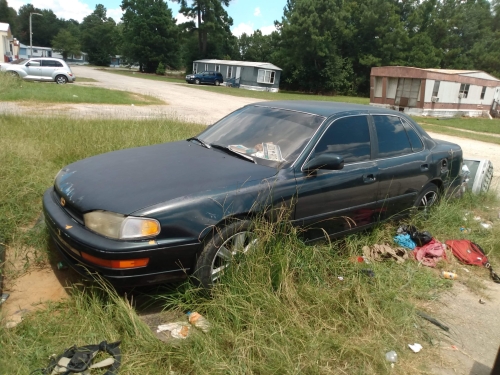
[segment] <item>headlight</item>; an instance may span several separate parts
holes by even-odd
[[[104,236],[116,239],[136,239],[147,238],[157,236],[160,232],[160,223],[154,219],[128,216],[106,211],[94,211],[84,215],[85,226],[89,229]]]

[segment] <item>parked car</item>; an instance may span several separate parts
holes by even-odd
[[[64,60],[53,58],[38,58],[24,59],[19,59],[9,63],[2,63],[0,66],[0,71],[8,73],[26,80],[39,81],[46,81],[55,82],[58,84],[63,84],[75,82],[76,78],[71,69]]]
[[[95,156],[68,165],[57,174],[54,185],[45,192],[43,199],[44,212],[49,232],[60,252],[71,266],[82,273],[84,268],[98,273],[118,285],[141,285],[181,279],[192,274],[207,288],[216,282],[237,253],[250,251],[259,240],[252,231],[252,217],[270,208],[288,207],[292,224],[304,227],[305,241],[323,239],[326,233],[333,237],[370,227],[381,220],[407,213],[413,207],[428,208],[442,195],[448,194],[461,185],[462,150],[459,145],[433,139],[413,120],[400,112],[361,105],[306,101],[283,101],[252,104],[235,111],[195,137],[176,142],[122,150]]]
[[[205,71],[200,73],[194,74],[186,75],[186,82],[189,83],[193,83],[198,85],[204,83],[212,84],[218,86],[224,82],[222,74],[220,72],[210,71]]]

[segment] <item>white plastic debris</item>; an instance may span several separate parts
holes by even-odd
[[[473,220],[474,219],[476,221],[481,221],[482,220],[480,216],[474,216]]]
[[[488,223],[480,223],[481,226],[486,229],[491,229],[492,227],[492,225]]]
[[[171,323],[160,325],[158,326],[157,333],[163,332],[168,330],[173,338],[181,339],[185,339],[188,337],[190,328],[189,324],[182,322],[173,322],[175,323]]]
[[[408,344],[408,347],[415,353],[417,353],[421,351],[423,347],[422,346],[422,345],[418,343],[413,343],[415,344]]]
[[[338,280],[340,281],[344,281],[344,278],[342,276],[338,276]]]
[[[210,328],[210,324],[208,320],[203,316],[200,314],[196,312],[188,312],[187,314],[190,325],[191,324],[206,333],[208,332]]]
[[[398,358],[397,353],[394,351],[390,351],[386,353],[385,356],[386,361],[393,363],[396,363]]]

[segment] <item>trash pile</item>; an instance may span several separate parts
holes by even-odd
[[[196,312],[187,312],[187,321],[182,321],[159,325],[157,329],[157,333],[169,332],[171,337],[177,339],[185,339],[189,336],[191,328],[193,326],[205,333],[207,333],[210,329],[210,323],[205,317],[200,314]]]

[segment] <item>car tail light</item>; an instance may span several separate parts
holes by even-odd
[[[90,262],[104,267],[116,269],[126,269],[144,267],[149,263],[149,258],[132,259],[122,260],[109,260],[96,257],[86,253],[82,252],[81,254],[83,258]]]

